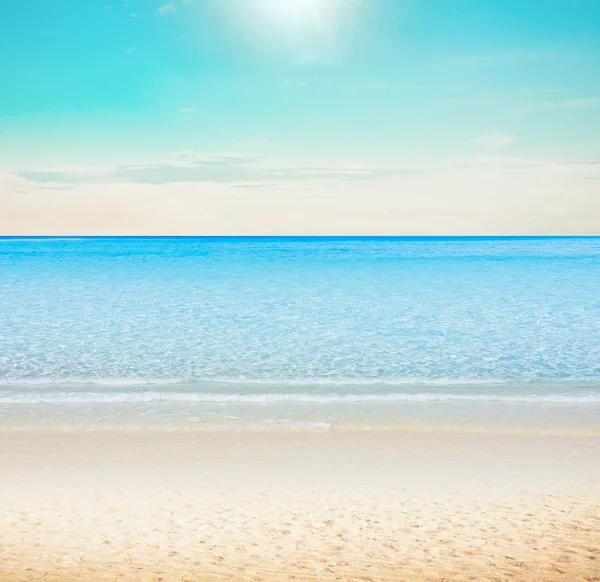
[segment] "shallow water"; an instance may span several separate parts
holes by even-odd
[[[0,428],[228,429],[233,428],[354,429],[595,432],[600,425],[600,238],[548,239],[426,239],[146,238],[10,239],[0,239]]]

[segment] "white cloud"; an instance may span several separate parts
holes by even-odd
[[[386,175],[397,170],[381,167],[357,164],[303,165],[282,164],[275,159],[267,159],[260,155],[235,152],[208,154],[190,151],[176,153],[169,158],[155,162],[131,164],[100,168],[63,167],[21,171],[19,175],[26,179],[43,184],[52,183],[67,184],[114,183],[123,181],[142,184],[197,183],[256,183],[268,181],[278,184],[296,181],[308,182],[318,180],[360,180]]]
[[[403,180],[410,176],[428,179],[450,173],[454,175],[523,175],[563,176],[600,177],[600,161],[584,162],[560,162],[492,155],[492,152],[461,161],[449,161],[446,165],[400,166],[379,166],[355,163],[305,164],[291,164],[259,154],[239,152],[225,152],[213,154],[191,151],[181,151],[159,160],[140,163],[132,163],[115,166],[94,166],[90,167],[68,166],[9,171],[12,180],[25,180],[28,184],[47,185],[79,186],[93,184],[119,183],[165,185],[182,183],[195,184],[216,183],[234,186],[241,184],[250,185],[267,184],[280,188],[292,183],[323,184],[361,183],[384,179]]]
[[[165,16],[174,14],[176,10],[175,4],[173,0],[169,0],[166,4],[162,5],[157,9],[156,14],[156,15],[164,17]]]
[[[128,48],[126,52],[129,53],[133,52],[137,49],[136,48],[135,46],[132,46]]]
[[[292,65],[298,67],[312,67],[324,64],[324,59],[316,53],[302,53],[292,60]]]
[[[391,88],[390,84],[386,83],[378,82],[365,82],[367,83],[352,84],[349,88],[353,90],[362,91],[385,91]]]
[[[472,142],[486,150],[496,150],[505,148],[515,143],[516,140],[512,136],[497,132],[488,132],[488,133],[478,138],[473,139]]]
[[[233,163],[244,164],[255,163],[263,159],[263,156],[259,154],[234,151],[208,154],[204,152],[200,152],[191,150],[183,150],[170,155],[168,163],[179,163],[198,165],[202,165],[220,163]],[[177,159],[177,162],[172,161]]]
[[[198,109],[196,108],[187,107],[180,109],[181,114],[182,113],[194,113],[198,112]]]
[[[559,108],[574,109],[590,109],[600,107],[600,98],[595,98],[576,98],[559,101],[545,101],[538,104],[539,107],[545,109]]]
[[[295,81],[286,79],[282,81],[282,84],[286,86],[290,86],[300,88],[305,88],[309,86],[310,84],[306,81]]]
[[[161,5],[157,10],[155,14],[159,16],[166,16],[174,14],[177,9],[178,0],[168,0],[165,4]],[[195,0],[180,0],[180,4],[181,3],[186,6],[189,6],[195,2]]]
[[[600,234],[600,199],[597,194],[597,180],[586,179],[600,176],[600,163],[564,163],[486,158],[478,163],[450,163],[445,167],[426,167],[400,170],[354,165],[296,167],[294,176],[288,173],[295,168],[273,167],[265,159],[233,153],[204,156],[203,163],[248,165],[271,169],[263,172],[260,180],[239,179],[227,183],[218,181],[153,183],[134,180],[134,174],[113,174],[110,188],[101,180],[67,184],[55,180],[42,182],[15,172],[0,172],[0,231],[7,235],[46,234],[247,234]],[[61,168],[73,174],[99,176],[105,169]],[[172,164],[190,164],[199,157],[183,151]],[[343,176],[353,173],[361,174],[361,179],[347,180]],[[156,167],[139,165],[128,168],[146,169]]]
[[[578,99],[573,99],[565,101],[564,104],[567,107],[573,108],[580,109],[594,108],[600,106],[600,98],[580,98]]]

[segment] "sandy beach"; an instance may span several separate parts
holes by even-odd
[[[570,437],[387,433],[300,434],[288,433],[88,433],[4,432],[0,438],[0,578],[4,581],[47,580],[131,581],[292,580],[482,580],[596,581],[600,579],[600,445],[599,437]]]

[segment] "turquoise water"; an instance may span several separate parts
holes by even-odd
[[[276,427],[324,429],[332,427],[505,430],[600,430],[600,238],[36,238],[0,238],[0,421],[3,428],[187,428]]]

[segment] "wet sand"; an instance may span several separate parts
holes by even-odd
[[[59,433],[19,431],[0,433],[0,581],[53,580],[128,581],[297,580],[447,580],[600,581],[600,437],[521,436],[355,432],[322,434],[266,433]]]

